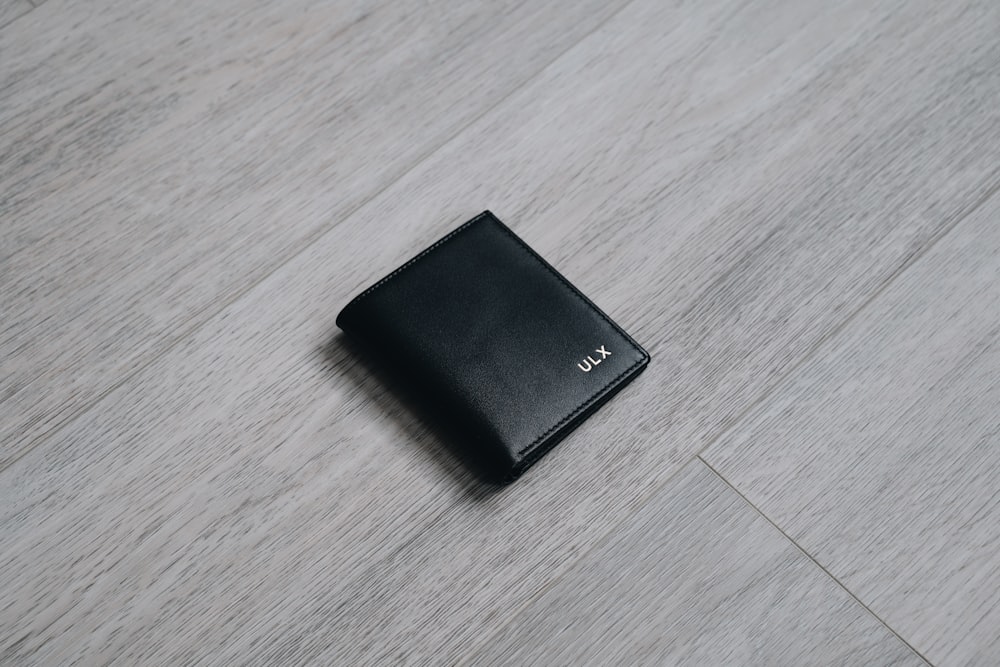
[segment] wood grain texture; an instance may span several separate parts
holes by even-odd
[[[707,453],[707,459],[863,601],[936,665],[1000,665],[1000,364],[1000,198],[995,197],[955,229],[861,313],[850,327],[833,339],[777,393]]]
[[[787,6],[772,6],[774,14],[757,17],[780,32],[758,31],[761,52],[792,68],[769,38],[786,44],[801,66],[802,47],[833,60],[806,72],[761,66],[781,81],[791,77],[790,91],[768,78],[759,89],[769,102],[751,122],[741,114],[756,102],[748,92],[731,116],[679,112],[711,126],[684,127],[683,116],[652,119],[643,110],[668,108],[666,98],[687,92],[652,76],[645,53],[668,42],[683,50],[711,44],[744,44],[749,16],[715,4],[703,7],[702,35],[681,20],[676,42],[658,32],[675,21],[637,3],[600,32],[606,43],[567,54],[586,76],[555,68],[537,84],[556,89],[547,105],[559,117],[584,108],[592,125],[571,122],[543,154],[522,162],[532,143],[555,132],[531,101],[542,94],[531,86],[514,98],[510,118],[489,119],[488,133],[502,136],[512,155],[479,148],[480,134],[445,148],[427,166],[402,180],[403,195],[373,203],[368,219],[431,220],[457,190],[473,201],[500,189],[481,184],[499,173],[514,197],[496,208],[651,350],[655,361],[638,382],[513,489],[479,502],[458,502],[430,519],[421,518],[416,536],[340,590],[282,617],[262,637],[263,657],[308,656],[320,662],[449,661],[462,655],[572,562],[577,553],[614,526],[689,454],[705,444],[891,276],[996,182],[996,166],[980,149],[996,140],[996,81],[971,84],[965,71],[986,73],[995,53],[967,51],[987,60],[971,67],[941,53],[960,34],[964,43],[993,43],[978,29],[996,18],[988,5],[929,16],[925,8],[889,8],[893,15],[878,19],[868,13],[820,16],[805,6],[815,23],[790,19]],[[423,496],[428,482],[404,460],[391,474],[399,496]],[[880,26],[860,45],[852,39],[842,52],[822,38],[835,28],[853,37],[858,33],[851,19]],[[586,154],[593,179],[610,171],[623,176],[611,185],[566,176],[565,165],[582,162]],[[409,253],[396,237],[378,237],[392,267]],[[754,143],[767,137],[779,143],[770,154]],[[715,138],[708,147],[692,136],[699,128]],[[555,84],[561,79],[584,91],[576,96]],[[639,90],[632,113],[623,108],[631,90]],[[806,27],[792,39],[783,20]],[[336,249],[319,243],[315,262]],[[738,72],[745,77],[748,58],[740,51]],[[935,42],[933,57],[923,57],[927,38]],[[323,640],[329,627],[336,627],[336,644]],[[964,87],[950,96],[942,90],[957,81]],[[340,235],[338,241],[352,248],[354,238]],[[630,53],[616,59],[613,44]],[[812,85],[794,79],[816,74]],[[626,61],[647,63],[622,71]],[[371,494],[385,500],[384,484]],[[555,196],[523,198],[536,191]]]
[[[468,663],[475,665],[803,665],[922,665],[927,664],[707,467],[697,458],[595,549],[585,555],[496,635]]]
[[[727,0],[672,7],[652,0],[635,2],[421,164],[46,441],[0,474],[0,588],[12,602],[0,610],[0,657],[26,663],[122,660],[154,664],[212,658],[220,663],[449,662],[465,657],[729,425],[999,180],[994,158],[1000,137],[994,3],[762,3],[749,7]],[[643,375],[517,484],[495,494],[475,486],[435,440],[334,335],[334,315],[350,297],[487,204],[624,326],[655,358]]]
[[[545,3],[501,2],[428,3],[424,1],[329,3],[300,0],[280,4],[226,0],[216,3],[176,2],[47,3],[0,35],[0,52],[6,54],[0,80],[0,312],[0,466],[9,462],[298,251],[539,70],[612,13],[625,0]]]
[[[2,28],[16,19],[30,11],[33,6],[28,0],[0,0],[0,28]],[[4,52],[0,49],[0,58]]]

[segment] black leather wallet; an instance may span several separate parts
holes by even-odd
[[[425,408],[459,454],[487,481],[506,484],[517,477],[644,369],[650,357],[637,343],[488,210],[459,227],[353,299],[337,317],[337,325],[380,360],[391,373],[403,380],[410,394]]]

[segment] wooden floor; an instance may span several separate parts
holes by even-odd
[[[382,664],[1000,665],[1000,4],[993,0],[776,0],[673,3],[651,0],[257,2],[0,0],[0,664]],[[480,486],[346,346],[333,321],[350,297],[483,208],[491,209],[651,351],[650,369],[516,483],[499,491]]]

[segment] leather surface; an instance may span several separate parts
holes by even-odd
[[[449,434],[449,443],[486,480],[497,483],[510,482],[645,368],[650,357],[641,347],[487,210],[451,233],[351,301],[338,316],[337,325],[367,349],[408,386],[429,418]]]

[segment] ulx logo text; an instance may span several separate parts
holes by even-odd
[[[578,368],[584,372],[590,372],[595,366],[599,364],[605,359],[612,355],[603,344],[595,351],[594,355],[588,355],[583,361],[577,364]],[[596,355],[600,355],[598,359],[593,358]]]

